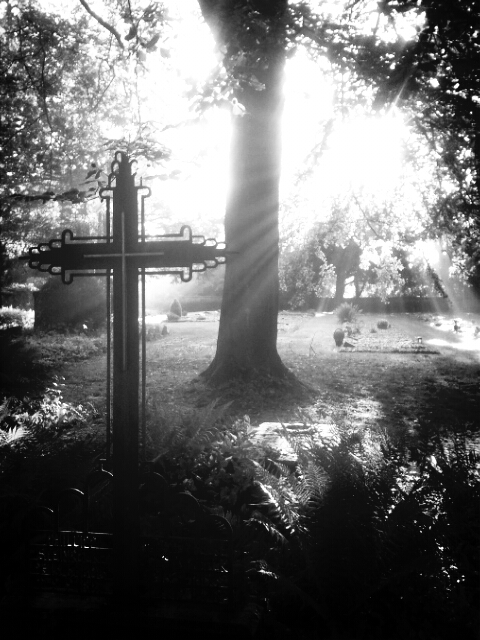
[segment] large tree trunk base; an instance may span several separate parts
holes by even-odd
[[[271,379],[277,381],[293,382],[297,380],[294,374],[282,363],[281,359],[277,356],[272,362],[264,363],[260,367],[253,364],[249,366],[241,365],[232,358],[221,358],[215,357],[207,369],[199,375],[212,386],[218,386],[232,381],[245,382],[250,382]]]
[[[299,380],[283,363],[278,356],[274,362],[259,367],[251,366],[247,367],[241,366],[233,360],[215,358],[205,371],[199,375],[209,387],[218,388],[233,385],[254,385],[259,388],[279,390],[286,389],[297,392],[304,393],[312,390],[307,385]]]

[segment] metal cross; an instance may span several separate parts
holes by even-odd
[[[75,238],[70,230],[64,230],[60,238],[29,249],[28,263],[31,268],[61,276],[64,283],[69,285],[76,276],[113,274],[113,465],[114,487],[114,583],[118,596],[129,597],[136,594],[138,586],[138,497],[139,475],[139,383],[138,278],[139,268],[144,273],[179,274],[184,282],[190,280],[193,272],[217,266],[225,261],[226,247],[214,240],[192,235],[191,229],[184,225],[179,233],[153,237],[144,235],[144,199],[150,192],[141,185],[136,187],[132,163],[126,154],[117,151],[107,187],[99,193],[107,202],[107,236],[82,237]],[[138,214],[138,191],[146,192],[141,198],[141,221]],[[110,235],[110,202],[113,197],[112,231]]]
[[[135,186],[135,176],[131,170],[132,163],[125,154],[118,152],[114,160],[108,188],[101,191],[102,198],[110,198],[113,192],[113,236],[75,237],[71,230],[64,230],[60,238],[29,249],[29,266],[40,271],[60,275],[65,284],[70,284],[75,276],[90,275],[105,275],[110,268],[120,277],[121,286],[123,338],[122,343],[122,368],[126,369],[126,324],[128,297],[126,289],[127,267],[135,269],[149,269],[149,273],[178,274],[186,282],[192,278],[192,273],[218,266],[224,259],[226,253],[224,244],[218,244],[215,240],[193,235],[189,226],[182,226],[179,234],[157,236],[161,240],[152,240],[138,233],[138,212],[137,191],[146,191],[146,195],[142,195],[142,218],[143,214],[143,199],[151,194],[144,186]]]

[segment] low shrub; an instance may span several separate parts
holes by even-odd
[[[145,337],[147,341],[155,341],[160,339],[163,337],[162,330],[162,326],[158,324],[146,324],[146,332]]]
[[[27,494],[31,490],[31,499],[47,489],[59,490],[59,485],[69,486],[77,465],[72,466],[72,446],[81,441],[80,437],[67,438],[66,433],[85,424],[92,415],[93,409],[79,405],[75,406],[63,400],[61,390],[57,388],[50,388],[40,397],[36,399],[28,398],[20,399],[12,397],[4,398],[0,405],[0,497],[7,484],[13,486],[17,492]],[[63,467],[64,480],[58,476],[59,470],[49,466],[53,458],[65,454],[63,461],[58,457],[58,464]],[[92,438],[91,434],[84,442]]]
[[[66,337],[64,334],[54,332],[52,333],[34,333],[26,339],[26,345],[33,350],[36,364],[42,367],[50,368],[58,366],[68,362],[78,362],[103,353],[106,351],[106,335],[101,335],[93,336],[81,333],[75,334],[71,334]]]
[[[73,405],[64,401],[59,389],[52,388],[38,398],[26,398],[22,400],[11,397],[0,402],[0,565],[2,569],[0,583],[0,600],[5,594],[5,586],[9,593],[16,581],[25,551],[22,546],[25,542],[23,523],[31,508],[40,505],[49,505],[51,500],[63,489],[81,486],[95,459],[101,453],[101,443],[97,441],[95,433],[90,429],[79,433],[78,430],[95,417],[93,409]]]
[[[390,328],[390,324],[387,320],[383,319],[377,322],[377,328],[383,330]]]
[[[180,320],[181,316],[177,314],[170,311],[170,312],[167,313],[167,321],[170,322],[177,322]]]
[[[479,454],[460,446],[423,455],[416,449],[390,443],[386,437],[343,427],[334,431],[338,437],[294,437],[284,434],[298,457],[294,470],[281,463],[276,452],[252,445],[249,436],[251,427],[247,418],[230,423],[223,409],[211,407],[172,419],[153,410],[149,431],[153,465],[173,485],[189,491],[211,510],[229,518],[234,528],[236,544],[241,546],[250,577],[269,599],[274,614],[297,629],[300,609],[316,629],[325,628],[325,637],[387,637],[392,640],[415,636],[449,639],[457,628],[470,639],[479,619],[476,605],[480,594],[477,568],[479,563],[478,528],[480,497]],[[402,623],[391,628],[391,612],[400,607],[400,615],[395,618]]]
[[[394,640],[409,637],[433,637],[446,640],[459,631],[463,638],[474,638],[480,619],[477,604],[480,597],[478,527],[480,512],[480,456],[463,442],[447,451],[440,446],[435,455],[420,455],[417,449],[396,446],[382,437],[346,431],[341,436],[339,444],[328,446],[311,443],[310,451],[316,466],[322,469],[328,481],[322,499],[305,516],[306,536],[300,535],[299,547],[291,549],[288,564],[277,566],[277,572],[289,571],[290,589],[283,583],[283,594],[277,598],[277,606],[285,612],[293,593],[317,617],[313,626],[326,628],[325,637],[360,638],[373,637]],[[396,624],[392,628],[391,611],[396,611]]]
[[[33,324],[33,314],[25,310],[19,308],[15,308],[10,306],[11,307],[0,307],[0,330],[13,327],[30,328]]]
[[[45,284],[40,291],[35,294],[35,328],[42,330],[48,330],[60,328],[70,330],[86,327],[91,330],[95,330],[101,327],[106,321],[106,297],[105,282],[97,278],[76,278],[71,285],[64,285],[59,277],[55,276],[50,278]]]
[[[352,337],[357,336],[361,334],[361,328],[356,324],[345,323],[345,331],[348,337]]]
[[[180,302],[178,299],[174,299],[171,305],[170,309],[170,313],[179,317],[179,318],[182,317],[182,307]]]
[[[355,322],[360,311],[358,307],[350,303],[343,303],[335,310],[338,320],[342,323],[348,322],[349,323],[355,323]]]
[[[154,467],[171,485],[187,490],[211,508],[220,509],[223,515],[230,513],[244,520],[259,519],[281,537],[301,528],[302,509],[313,497],[318,488],[312,480],[311,470],[305,471],[303,479],[278,461],[279,452],[250,442],[251,428],[248,417],[235,421],[227,416],[228,405],[219,407],[214,403],[204,409],[167,415],[153,404],[150,405],[149,430],[149,456]]]

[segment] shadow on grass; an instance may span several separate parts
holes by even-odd
[[[425,453],[434,449],[442,442],[451,438],[463,437],[474,442],[480,436],[480,425],[478,418],[480,411],[480,365],[476,363],[459,362],[455,357],[442,356],[433,360],[428,370],[421,367],[416,369],[414,362],[405,367],[391,368],[383,372],[382,382],[374,392],[373,396],[380,405],[384,423],[393,437],[408,437],[413,442],[417,441],[419,448]]]

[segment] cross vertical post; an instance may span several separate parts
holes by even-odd
[[[26,258],[30,267],[44,273],[60,276],[64,284],[71,284],[77,276],[113,276],[113,390],[112,394],[113,458],[113,591],[121,603],[131,602],[138,594],[142,577],[140,568],[141,544],[138,501],[139,497],[139,435],[140,430],[139,391],[140,374],[139,351],[139,295],[138,280],[139,270],[144,274],[176,274],[185,282],[191,280],[193,274],[224,263],[227,253],[225,245],[215,240],[193,235],[190,227],[183,225],[179,233],[145,237],[144,228],[143,198],[149,196],[142,196],[142,232],[139,242],[139,191],[150,191],[144,186],[136,187],[132,163],[124,152],[116,152],[107,188],[100,190],[100,196],[109,203],[113,200],[112,223],[110,236],[110,204],[107,205],[107,236],[76,237],[69,228],[63,231],[60,237],[30,248]],[[143,361],[147,350],[143,344]]]
[[[114,585],[118,595],[128,597],[137,594],[138,578],[139,535],[138,528],[138,496],[139,474],[138,468],[139,382],[138,284],[138,267],[126,259],[126,253],[135,251],[138,240],[138,212],[137,191],[129,159],[125,157],[118,164],[116,187],[113,191],[113,241],[122,257],[113,279],[113,435],[113,466],[114,482],[113,495],[114,517]]]

